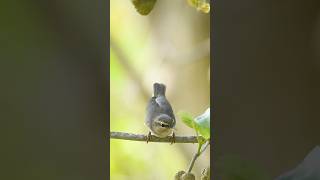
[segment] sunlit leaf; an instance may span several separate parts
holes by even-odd
[[[186,124],[188,127],[193,128],[194,128],[194,120],[188,113],[184,112],[179,112],[178,114],[184,124]]]
[[[133,3],[137,11],[142,15],[148,15],[152,10],[156,2],[156,0],[132,0]]]
[[[195,121],[195,127],[198,133],[199,132],[204,138],[209,139],[210,137],[210,108],[208,108],[203,114],[195,118],[194,123]]]
[[[190,6],[191,6],[204,13],[209,13],[210,11],[210,0],[187,0]]]
[[[192,116],[185,112],[179,112],[178,114],[180,117],[183,123],[185,124],[189,127],[195,129],[196,131],[197,132],[206,139],[209,139],[210,137],[210,108],[208,108],[203,114],[195,118],[192,118]]]

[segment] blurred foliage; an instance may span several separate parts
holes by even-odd
[[[142,15],[148,15],[153,9],[156,2],[156,0],[132,0],[132,2],[138,13]],[[187,0],[188,4],[191,6],[204,13],[209,13],[210,11],[210,0]]]
[[[209,13],[210,11],[210,0],[187,0],[190,6],[194,7],[198,10],[204,13]]]
[[[142,15],[148,15],[150,13],[154,6],[156,2],[156,0],[132,0],[133,3],[137,11]]]

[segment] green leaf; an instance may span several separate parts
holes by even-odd
[[[206,139],[209,139],[210,137],[210,108],[208,108],[203,114],[199,116],[194,119],[194,123],[196,131]]]
[[[205,144],[206,140],[207,141],[204,137],[200,136],[197,136],[197,139],[200,146],[203,146],[201,145]]]
[[[185,124],[189,127],[195,129],[196,131],[197,132],[206,139],[209,139],[210,137],[210,108],[208,108],[203,114],[195,118],[192,118],[188,113],[184,112],[179,112],[178,114],[183,122]]]
[[[148,15],[152,10],[156,2],[156,0],[132,0],[133,3],[137,11],[142,15]]]
[[[200,11],[204,13],[209,13],[210,11],[210,0],[187,0],[190,6],[194,7],[195,8],[199,11]]]
[[[188,127],[193,128],[194,128],[194,120],[188,113],[184,112],[179,112],[178,114],[180,117],[183,123],[187,125]]]

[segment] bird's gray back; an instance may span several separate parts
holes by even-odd
[[[149,103],[147,107],[146,123],[150,123],[150,121],[161,114],[166,114],[171,117],[171,118],[175,120],[175,117],[172,108],[170,104],[163,95],[159,97],[152,97],[149,101]]]

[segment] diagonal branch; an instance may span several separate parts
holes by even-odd
[[[197,158],[203,153],[210,143],[210,141],[207,141],[203,146],[202,148],[200,147],[198,147],[202,149],[199,149],[199,151],[194,155],[192,160],[191,161],[187,172],[190,173],[192,169]]]
[[[136,141],[146,141],[147,139],[147,135],[140,134],[136,134],[120,132],[110,132],[110,138],[113,139],[118,139]],[[198,143],[198,141],[196,136],[175,136],[175,143]],[[169,136],[164,138],[160,138],[156,136],[152,135],[149,141],[150,142],[166,142],[171,143],[172,141],[172,137]]]

